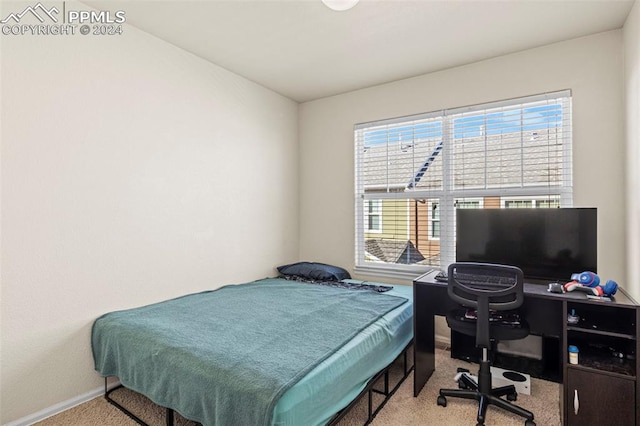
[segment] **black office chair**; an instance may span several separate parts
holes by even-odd
[[[482,355],[477,382],[463,372],[458,378],[459,389],[440,389],[437,404],[446,408],[446,397],[455,397],[478,400],[477,426],[484,425],[488,405],[494,405],[526,418],[525,426],[535,426],[533,413],[509,402],[517,400],[517,393],[514,384],[493,389],[488,352],[492,341],[521,339],[529,335],[529,329],[524,321],[512,313],[504,312],[514,310],[523,304],[523,273],[518,267],[480,263],[462,262],[451,264],[448,269],[448,293],[450,298],[463,306],[447,314],[446,319],[450,328],[464,334],[476,337],[476,346],[482,348]],[[502,319],[496,315],[490,315],[490,311],[502,311]],[[508,400],[501,399],[506,395]]]

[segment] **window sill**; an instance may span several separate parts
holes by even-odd
[[[414,279],[436,268],[427,266],[411,268],[412,269],[394,269],[390,267],[372,266],[355,266],[354,271],[356,274],[376,278],[380,277],[386,279],[390,278],[396,280],[412,283]]]

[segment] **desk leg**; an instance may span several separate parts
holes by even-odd
[[[435,316],[437,299],[432,292],[428,292],[426,287],[419,284],[414,284],[414,389],[414,397],[417,397],[424,386],[435,370]]]

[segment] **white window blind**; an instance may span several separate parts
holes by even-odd
[[[564,91],[356,125],[355,130],[355,154],[356,268],[374,268],[394,272],[419,272],[430,266],[445,267],[455,260],[455,208],[541,208],[568,207],[572,205],[571,96],[569,91]]]

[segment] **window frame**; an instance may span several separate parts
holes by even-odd
[[[514,199],[540,200],[559,197],[561,207],[571,207],[573,195],[572,168],[572,99],[570,90],[538,95],[459,108],[356,125],[354,130],[356,195],[355,252],[355,271],[397,278],[409,278],[428,271],[433,266],[367,262],[365,258],[364,243],[364,232],[360,232],[364,204],[361,200],[380,199],[400,199],[409,201],[426,200],[439,202],[440,238],[431,237],[433,230],[431,215],[428,218],[427,233],[429,241],[440,242],[440,268],[444,268],[455,259],[455,202],[463,200],[480,200],[480,208],[485,208],[483,201],[486,197],[500,197],[500,207],[504,208],[505,200]],[[521,108],[523,112],[532,104],[549,99],[560,104],[561,124],[557,126],[562,132],[562,174],[559,184],[551,185],[546,184],[528,185],[522,181],[520,186],[510,187],[454,188],[452,176],[453,146],[456,142],[453,126],[453,121],[469,112],[488,113],[492,108],[505,107]],[[387,188],[386,192],[378,188],[373,192],[369,193],[364,190],[364,178],[361,174],[364,168],[363,152],[368,148],[359,137],[359,132],[379,126],[399,126],[422,120],[428,123],[440,121],[442,127],[441,152],[434,151],[435,155],[439,154],[442,159],[442,189],[418,189],[413,181],[406,187],[411,189],[403,192],[395,188]],[[538,140],[541,136],[535,131],[524,132],[525,125],[522,121],[521,142],[527,133],[532,135],[529,140]],[[403,141],[401,136],[397,146],[414,146],[408,141]],[[481,134],[487,134],[485,127],[481,127]],[[520,158],[526,158],[523,150]],[[444,205],[447,211],[441,210]],[[547,147],[551,143],[547,139]]]

